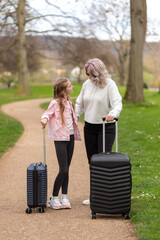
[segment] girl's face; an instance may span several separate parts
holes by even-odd
[[[66,94],[67,95],[71,95],[69,94],[73,93],[73,87],[70,81],[67,82],[66,91],[65,90]]]

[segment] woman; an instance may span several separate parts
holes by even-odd
[[[84,111],[84,118],[85,122],[84,131],[85,144],[88,160],[89,165],[90,163],[91,155],[102,152],[102,117],[105,117],[106,121],[112,123],[108,124],[106,122],[105,131],[105,145],[106,152],[111,152],[115,136],[115,127],[114,118],[118,118],[120,113],[122,109],[122,98],[115,83],[111,78],[103,62],[99,58],[89,59],[85,66],[85,71],[89,78],[83,85],[80,93],[76,101],[76,115],[78,119]],[[90,204],[89,199],[83,201],[83,204]]]

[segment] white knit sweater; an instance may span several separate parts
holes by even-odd
[[[114,81],[110,78],[109,79],[108,77],[106,86],[103,88],[98,87],[96,84],[92,83],[90,79],[86,80],[83,85],[80,93],[76,101],[75,109],[76,113],[76,116],[79,117],[83,112],[85,113],[84,120],[89,123],[98,124],[102,123],[102,116],[108,115],[108,114],[112,115],[117,118],[118,118],[119,115],[122,109],[122,98]]]

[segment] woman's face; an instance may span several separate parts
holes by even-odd
[[[91,72],[88,68],[86,71],[86,75],[90,77],[89,78],[93,80],[93,79],[97,77],[92,73]]]
[[[96,78],[96,76],[90,73],[92,72],[88,69],[86,71],[86,75],[88,76],[91,81],[91,82],[95,84],[97,81],[95,78]]]
[[[89,76],[90,74],[90,70],[88,68],[86,71],[86,75]]]

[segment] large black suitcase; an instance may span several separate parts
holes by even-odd
[[[107,214],[122,214],[126,219],[130,219],[131,198],[132,179],[131,178],[131,165],[129,156],[124,154],[118,153],[118,122],[117,124],[118,119],[116,119],[116,152],[105,153],[105,123],[103,120],[103,153],[98,154],[94,154],[91,158],[90,165],[90,199],[91,217],[92,219],[96,218],[96,213]]]
[[[28,208],[26,209],[26,213],[32,213],[32,208],[39,208],[39,212],[44,212],[44,208],[46,207],[47,195],[47,170],[46,159],[45,140],[45,129],[44,127],[43,132],[44,158],[44,162],[34,163],[32,163],[28,166],[27,171],[27,202]]]

